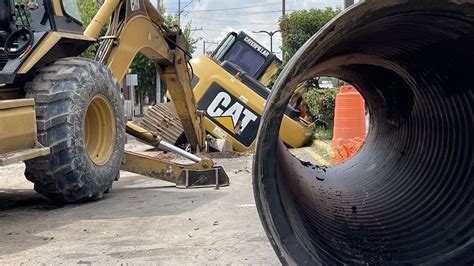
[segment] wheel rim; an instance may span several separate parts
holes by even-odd
[[[87,108],[84,123],[84,142],[90,159],[97,165],[104,165],[109,159],[113,150],[113,141],[115,134],[115,118],[112,106],[108,100],[102,95],[97,95],[92,99]]]

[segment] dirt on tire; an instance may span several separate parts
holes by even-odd
[[[37,74],[32,81],[26,84],[26,98],[35,98],[37,120],[38,140],[43,146],[51,148],[51,155],[36,158],[25,162],[26,166],[25,175],[27,179],[33,182],[36,191],[56,201],[69,203],[101,198],[104,192],[110,189],[114,180],[118,180],[120,167],[123,156],[125,141],[125,127],[123,109],[123,105],[116,82],[108,68],[95,61],[82,58],[64,58],[38,70]],[[112,151],[107,160],[99,165],[93,162],[89,156],[84,139],[84,121],[87,109],[93,98],[98,95],[102,96],[110,103],[115,120],[114,137],[112,141]],[[113,122],[108,125],[95,125],[105,127],[113,127]]]

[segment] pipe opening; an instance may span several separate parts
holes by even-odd
[[[308,263],[388,263],[466,264],[474,262],[474,201],[473,152],[474,148],[472,71],[474,66],[474,5],[467,1],[391,1],[365,1],[349,9],[307,42],[283,71],[272,91],[261,125],[254,162],[254,192],[261,220],[276,252],[283,262]],[[343,163],[328,167],[306,164],[294,157],[278,139],[277,133],[284,107],[291,95],[294,84],[303,79],[322,75],[335,77],[348,81],[356,87],[364,97],[370,113],[370,128],[365,143],[357,154]]]
[[[292,149],[289,151],[299,159],[309,163],[327,166],[338,164],[343,162],[355,155],[364,144],[366,136],[368,131],[370,114],[366,107],[364,98],[354,86],[342,80],[333,77],[323,76],[318,76],[311,79],[300,84],[306,84],[304,94],[297,88],[290,100],[290,105],[301,111],[301,118],[312,124],[313,130],[313,134],[311,142],[306,147],[297,149]],[[293,99],[300,97],[297,101]],[[316,81],[319,85],[314,85]]]

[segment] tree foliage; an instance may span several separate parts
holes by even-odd
[[[139,94],[140,98],[145,95],[149,96],[150,100],[153,101],[155,100],[156,83],[156,69],[154,61],[142,54],[140,52],[134,59],[130,67],[132,71],[130,72],[138,75],[138,85],[136,88],[136,92]]]
[[[339,13],[341,12],[341,9],[325,8],[327,9],[315,9],[296,11],[280,18],[279,23],[280,29],[282,36],[282,46],[284,62],[287,62],[302,45],[312,36],[317,32],[328,22]]]
[[[78,1],[78,4],[81,17],[83,24],[83,28],[85,29],[89,24],[92,19],[97,12],[98,10],[98,6],[96,0],[84,0],[82,1]],[[90,59],[94,59],[98,44],[95,44],[90,46],[87,50],[82,53],[81,56]]]
[[[309,91],[303,95],[303,101],[305,102],[309,112],[320,126],[324,128],[331,129],[333,128],[333,124],[335,107],[335,97],[339,89],[321,89],[317,88]]]
[[[191,23],[189,20],[188,22],[182,29],[183,34],[186,39],[188,43],[188,47],[187,48],[188,52],[192,54],[195,51],[196,47],[196,43],[201,39],[199,38],[193,38],[192,33]],[[169,15],[164,16],[165,22],[168,26],[174,27],[178,27],[178,19],[177,15],[173,15],[167,14]],[[161,14],[165,14],[166,12],[164,5],[162,5],[159,10]]]
[[[155,62],[139,52],[133,61],[130,67],[132,69],[132,73],[136,73],[138,76],[138,86],[136,88],[140,98],[145,95],[149,97],[151,101],[155,101],[156,75]],[[80,0],[78,3],[81,16],[83,23],[85,29],[97,12],[99,7],[96,0]],[[193,53],[196,47],[196,43],[200,40],[192,37],[191,24],[189,21],[183,29],[183,34],[188,42],[188,47],[186,47],[190,53]],[[98,44],[93,44],[80,56],[91,59],[94,59]],[[169,26],[177,25],[178,20],[176,16],[169,15],[165,17],[165,23]],[[159,9],[161,14],[165,14],[166,10],[163,4]],[[100,35],[105,35],[105,26]]]
[[[280,18],[279,23],[282,39],[283,60],[285,64],[307,40],[321,29],[324,25],[342,11],[339,9],[327,8],[325,9],[315,9],[296,11]],[[319,77],[314,77],[313,85],[308,87],[308,92],[303,95],[303,100],[308,109],[309,113],[316,122],[315,133],[322,132],[327,132],[330,134],[325,134],[324,138],[331,138],[333,125],[335,102],[335,96],[338,90],[336,89],[325,89],[319,88]]]
[[[140,97],[147,95],[152,103],[156,101],[156,71],[154,61],[148,58],[144,55],[140,53],[135,58],[131,65],[132,73],[136,73],[138,76],[138,82],[137,91]],[[182,30],[185,37],[188,43],[188,47],[186,47],[189,53],[193,53],[196,47],[195,45],[199,40],[192,37],[191,24],[189,21]],[[168,15],[164,17],[166,25],[170,26],[174,26],[178,24],[178,20],[176,16]],[[165,14],[166,11],[164,6],[162,5],[159,10],[161,14]],[[162,87],[162,91],[161,95],[164,95],[166,89]]]

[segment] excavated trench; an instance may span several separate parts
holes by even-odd
[[[278,79],[269,100],[260,130],[254,162],[254,191],[260,217],[273,247],[283,263],[312,264],[384,264],[388,263],[470,265],[474,262],[474,190],[473,165],[474,131],[473,127],[474,47],[474,1],[459,0],[415,1],[395,0],[369,1],[355,5],[342,14],[309,40],[292,59]],[[278,138],[277,134],[284,109],[297,82],[312,76],[331,76],[340,78],[354,85],[364,97],[370,113],[370,127],[366,142],[358,153],[344,163],[326,168],[309,165],[292,156]]]

